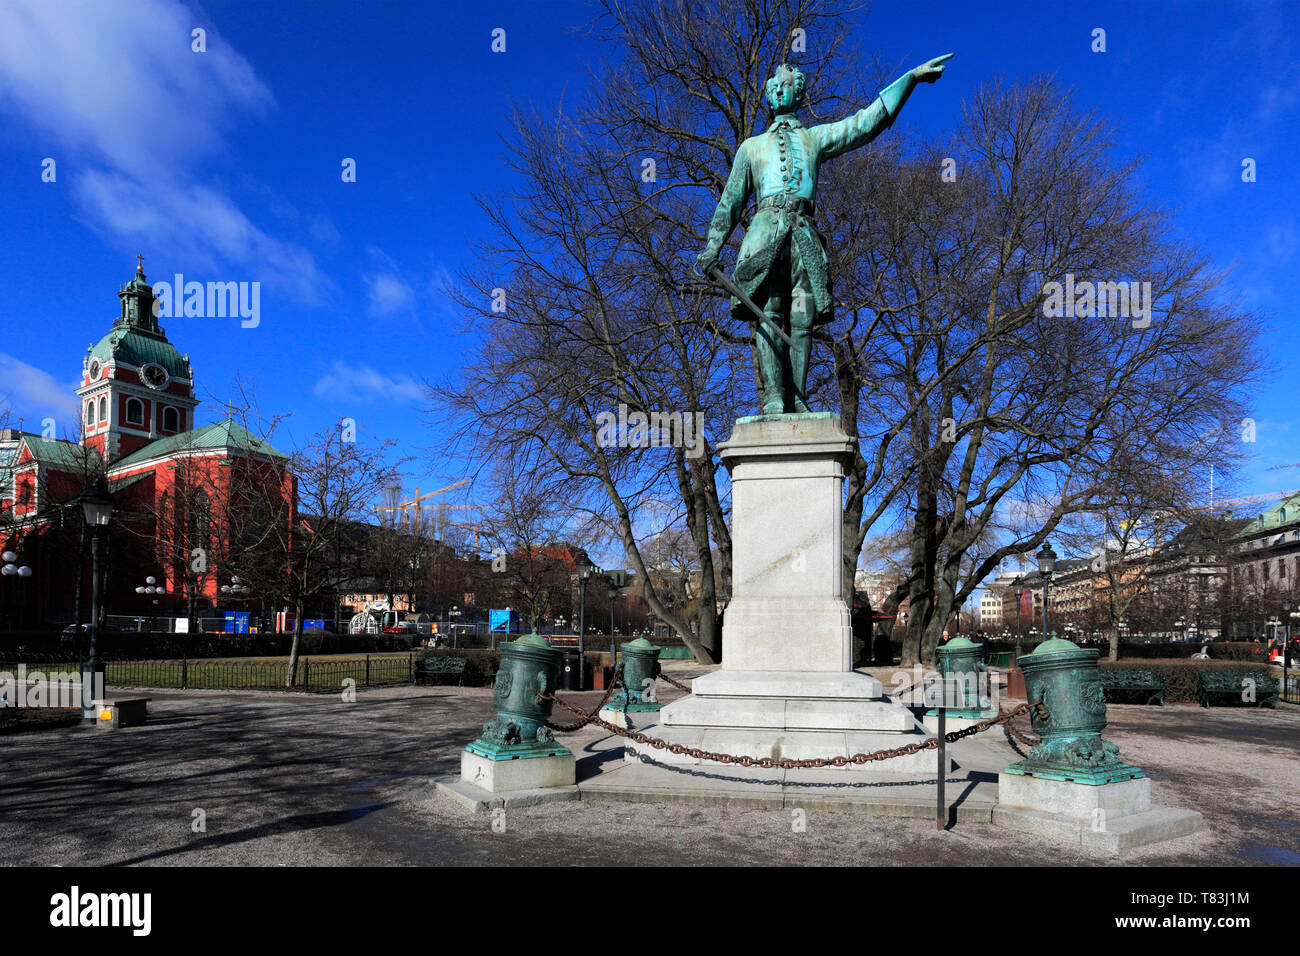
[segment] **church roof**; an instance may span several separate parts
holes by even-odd
[[[283,459],[288,457],[254,435],[231,418],[221,422],[154,441],[113,463],[112,469],[116,470],[160,457],[194,451],[229,448],[239,452]]]
[[[154,314],[155,297],[143,271],[142,260],[132,280],[123,286],[118,293],[122,303],[122,309],[111,330],[88,350],[88,358],[97,358],[102,362],[116,360],[139,367],[152,362],[163,366],[171,376],[187,380],[191,378],[188,360],[168,341]]]
[[[172,377],[190,380],[189,362],[163,335],[144,329],[120,325],[114,326],[99,342],[89,348],[89,356],[98,359],[103,363],[113,360],[140,367],[151,362],[163,366]]]
[[[64,471],[73,472],[84,470],[94,471],[99,459],[99,452],[93,448],[87,448],[75,442],[61,439],[50,439],[26,433],[23,437],[23,443],[29,450],[36,461],[42,465]]]

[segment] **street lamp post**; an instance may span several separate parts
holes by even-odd
[[[1043,549],[1036,555],[1039,568],[1039,573],[1042,580],[1043,598],[1043,632],[1044,640],[1048,639],[1049,632],[1048,627],[1048,606],[1051,580],[1053,575],[1057,556],[1049,542],[1045,542]]]
[[[583,690],[585,671],[585,591],[592,570],[588,567],[583,567],[579,572],[580,596],[580,608],[578,642],[579,657],[577,679],[577,690]]]
[[[1017,662],[1021,654],[1021,609],[1022,597],[1025,589],[1021,579],[1017,578],[1015,582],[1012,586],[1012,591],[1015,597],[1016,611],[1016,640],[1015,653]]]
[[[100,609],[99,549],[101,529],[107,526],[112,516],[114,500],[102,475],[94,485],[82,492],[78,499],[82,507],[86,525],[92,529],[92,612],[88,660],[82,672],[82,700],[83,722],[94,722],[97,715],[95,701],[101,698],[104,688],[97,653],[97,640],[99,631]]]
[[[1282,695],[1285,700],[1289,689],[1289,668],[1291,652],[1292,631],[1300,617],[1300,610],[1288,612],[1287,635],[1283,648],[1283,688]]]
[[[617,644],[615,638],[615,601],[620,589],[611,581],[608,588],[608,593],[610,604],[610,638],[611,660],[611,667],[616,670],[617,666]]]
[[[18,577],[31,577],[32,570],[29,566],[17,564],[18,554],[11,551],[5,551],[1,556],[4,562],[0,568],[0,574],[7,578]],[[10,621],[9,629],[13,629]]]
[[[156,578],[152,576],[147,576],[145,586],[136,586],[135,593],[143,595],[148,595],[152,597],[152,604],[156,606],[158,602],[158,598],[153,595],[158,595],[166,593],[165,586],[160,585],[156,585]],[[151,626],[150,630],[153,631],[153,624],[156,614],[150,617]]]
[[[231,583],[220,587],[220,592],[227,597],[242,597],[246,600],[251,591],[250,587],[241,583],[239,576],[231,575]],[[238,626],[237,622],[235,626],[237,631]]]

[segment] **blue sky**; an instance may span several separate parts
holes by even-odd
[[[174,318],[164,321],[173,344],[191,356],[202,400],[199,422],[210,421],[238,374],[253,385],[264,411],[293,413],[280,434],[289,447],[342,416],[355,418],[363,437],[397,440],[417,461],[410,482],[428,489],[461,476],[459,463],[438,457],[441,429],[421,412],[420,384],[447,376],[465,345],[455,313],[437,292],[443,277],[471,263],[471,240],[485,228],[471,197],[510,185],[501,158],[512,103],[552,106],[606,50],[573,30],[589,21],[588,7],[562,2],[452,4],[376,2],[247,3],[134,0],[82,4],[59,0],[7,0],[0,10],[0,252],[11,291],[0,327],[0,389],[30,430],[51,414],[71,429],[76,410],[71,398],[85,347],[105,333],[117,311],[115,292],[142,253],[149,278],[262,282],[261,322],[246,330],[237,319]],[[962,98],[987,78],[1049,72],[1123,127],[1123,150],[1148,157],[1141,174],[1153,200],[1177,209],[1177,223],[1226,269],[1243,304],[1270,318],[1264,345],[1275,363],[1254,394],[1257,440],[1251,466],[1232,491],[1245,494],[1300,487],[1300,468],[1269,470],[1300,461],[1291,357],[1296,352],[1297,180],[1290,148],[1300,127],[1300,74],[1294,28],[1300,3],[1154,2],[878,2],[860,19],[859,46],[904,69],[942,52],[957,52],[943,81],[912,99],[904,121],[938,131],[955,121]],[[1241,182],[1241,162],[1249,156],[1257,163],[1257,182]],[[206,54],[190,50],[194,27],[206,29]],[[506,30],[506,53],[491,52],[493,28]],[[343,183],[340,163],[356,159],[357,182]],[[1091,52],[1093,29],[1106,30],[1106,53]],[[40,179],[45,157],[57,161],[55,183]]]

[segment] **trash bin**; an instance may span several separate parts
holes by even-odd
[[[565,690],[577,690],[581,689],[580,685],[579,656],[575,654],[565,654],[561,671],[561,687]]]

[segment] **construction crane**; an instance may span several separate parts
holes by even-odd
[[[470,479],[466,478],[457,482],[434,491],[421,495],[417,485],[413,498],[392,506],[375,506],[375,511],[386,512],[401,512],[406,526],[410,527],[412,509],[419,515],[425,506],[421,503],[425,500],[456,489],[469,484]],[[476,507],[474,506],[456,506],[460,507]]]
[[[481,554],[481,522],[475,521],[460,521],[449,519],[444,515],[440,516],[439,525],[443,527],[450,526],[472,531],[474,535],[474,550],[476,554]],[[439,506],[447,508],[472,509],[480,507],[476,505],[454,505],[450,506]]]

